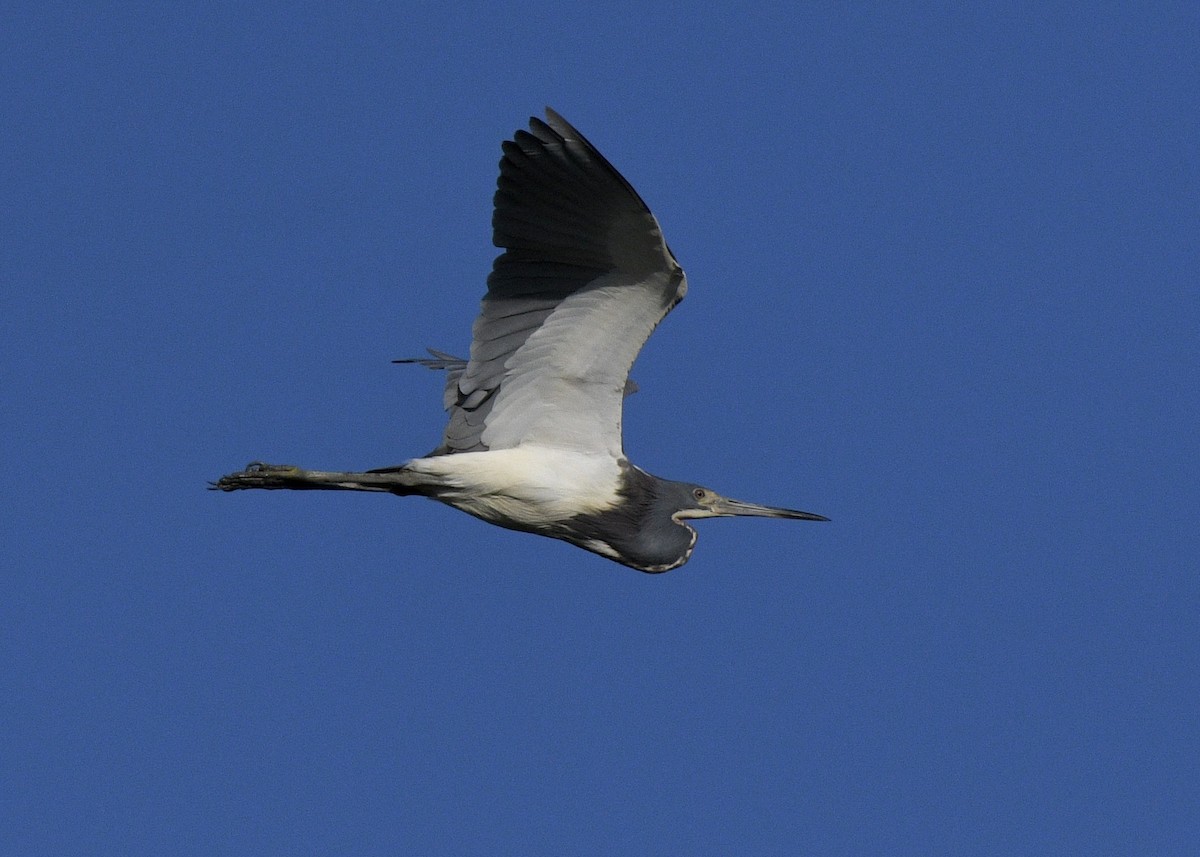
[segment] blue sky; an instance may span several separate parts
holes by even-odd
[[[637,4],[204,4],[17,4],[0,26],[0,182],[4,579],[0,608],[0,854],[734,854],[1192,854],[1200,837],[1198,490],[1200,15],[1195,4],[740,4]],[[431,346],[462,353],[491,260],[490,213],[500,142],[549,103],[587,134],[650,203],[690,280],[690,294],[642,352],[626,414],[626,452],[645,469],[743,498],[828,514],[830,525],[754,520],[704,522],[692,562],[664,576],[645,576],[560,543],[500,530],[428,501],[367,495],[205,492],[205,482],[255,459],[345,470],[390,465],[433,448],[443,428],[437,375],[388,363]]]

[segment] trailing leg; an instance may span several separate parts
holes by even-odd
[[[343,472],[308,470],[290,465],[272,465],[253,461],[242,471],[226,475],[210,485],[211,490],[233,491],[246,489],[339,490],[385,492],[403,495],[418,493],[414,489],[412,476],[401,469],[384,472]]]

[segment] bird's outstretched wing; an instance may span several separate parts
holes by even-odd
[[[655,326],[686,293],[686,277],[662,237],[659,224],[634,189],[583,136],[554,111],[546,109],[547,122],[531,117],[529,132],[519,131],[504,144],[493,215],[493,243],[505,250],[494,262],[465,368],[445,366],[451,373],[445,397],[450,417],[438,454],[506,448],[535,443],[620,456],[622,402],[631,365]]]

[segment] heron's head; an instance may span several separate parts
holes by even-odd
[[[806,512],[745,502],[726,497],[702,486],[688,483],[677,482],[672,484],[672,499],[675,509],[671,516],[674,520],[731,516],[751,516],[819,521],[829,521],[827,517]]]
[[[689,560],[698,538],[696,530],[687,523],[687,519],[727,516],[755,516],[823,521],[829,519],[816,514],[743,502],[724,497],[702,486],[654,477],[631,465],[625,465],[619,501],[610,508],[597,513],[579,515],[569,521],[560,537],[628,566],[646,572],[657,573],[677,568]]]

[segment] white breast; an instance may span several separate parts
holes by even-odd
[[[482,519],[507,526],[537,525],[562,521],[579,514],[604,511],[617,503],[621,471],[617,461],[606,453],[587,453],[566,449],[528,444],[512,448],[414,459],[406,463],[405,470],[420,476],[420,485],[429,488],[430,496]]]

